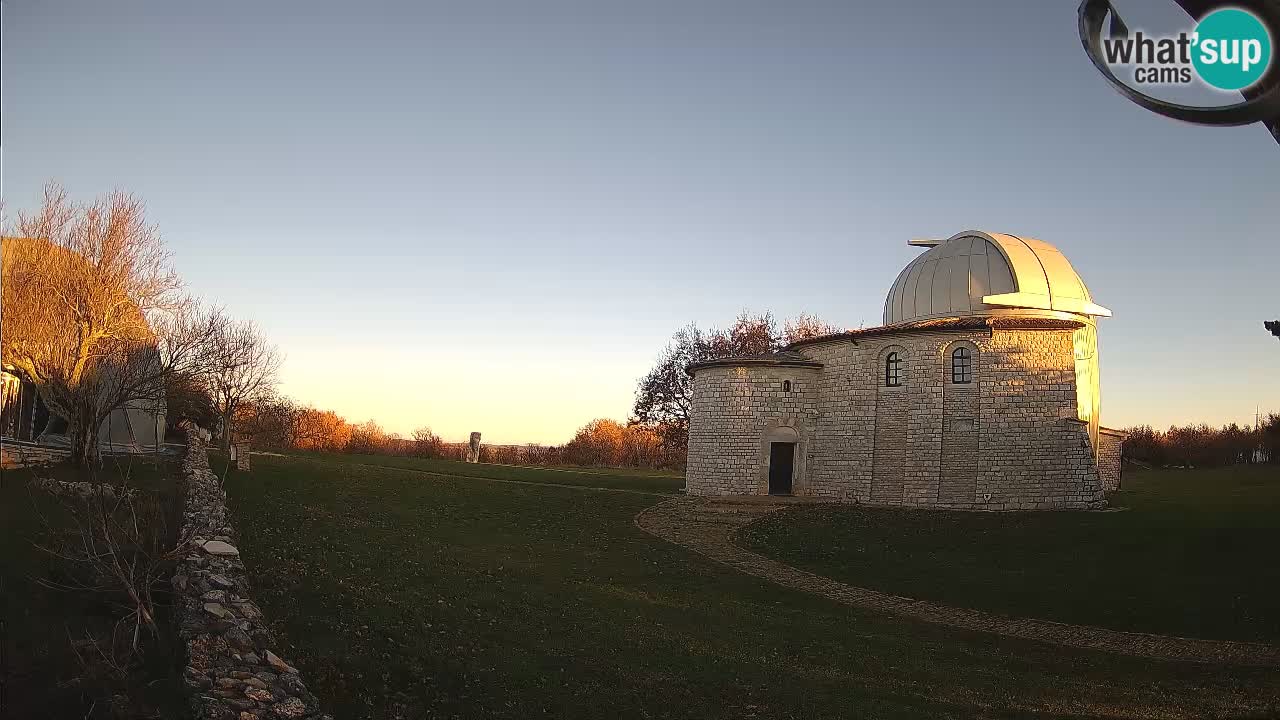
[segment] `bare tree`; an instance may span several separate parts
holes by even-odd
[[[711,351],[706,334],[693,323],[677,331],[648,374],[640,380],[633,409],[634,421],[664,428],[668,443],[678,445],[685,444],[692,400],[692,378],[684,371],[690,364],[710,358]]]
[[[352,439],[354,427],[335,412],[327,410],[323,411],[308,406],[297,408],[290,418],[289,437],[289,445],[297,449],[330,451],[334,452],[343,450]]]
[[[169,378],[166,387],[166,421],[171,428],[177,426],[184,420],[189,420],[203,427],[214,427],[219,417],[219,412],[203,378],[188,372],[175,374]]]
[[[71,202],[58,184],[47,185],[41,208],[33,214],[19,213],[13,236],[3,239],[0,328],[0,357],[36,388],[47,407],[66,420],[75,461],[86,468],[97,458],[99,425],[113,410],[131,402],[162,403],[166,379],[173,373],[193,370],[199,361],[199,350],[212,327],[210,317],[180,295],[181,282],[172,269],[157,230],[146,222],[142,201],[119,190],[85,205]]]
[[[842,329],[824,322],[817,317],[806,313],[803,313],[795,317],[785,321],[782,336],[782,344],[790,344],[798,341],[842,332]]]
[[[277,376],[282,359],[277,347],[269,342],[254,323],[225,320],[218,323],[205,348],[205,362],[209,389],[221,417],[223,429],[222,442],[224,449],[230,448],[232,424],[240,407],[249,402],[263,402],[275,394]]]
[[[299,418],[307,410],[286,397],[274,395],[263,399],[243,402],[236,409],[232,420],[237,436],[247,438],[256,446],[280,448],[297,447],[301,437],[299,433]],[[215,424],[219,413],[215,408],[214,412]]]
[[[41,517],[46,531],[37,546],[49,554],[68,562],[67,571],[54,580],[40,581],[50,587],[79,592],[101,593],[123,611],[106,643],[89,634],[88,645],[94,652],[93,663],[82,657],[83,665],[105,667],[122,678],[140,653],[141,632],[146,629],[153,640],[160,638],[154,590],[173,563],[189,550],[191,531],[180,531],[180,499],[131,486],[132,462],[115,473],[100,475],[90,468],[90,482],[63,482],[48,476],[31,485],[60,497],[65,515],[56,521]]]
[[[685,368],[694,363],[719,358],[756,355],[773,351],[794,340],[839,331],[810,315],[802,315],[785,323],[785,332],[780,334],[771,313],[752,315],[743,311],[729,329],[704,331],[692,323],[676,332],[653,368],[639,383],[633,408],[632,422],[652,427],[662,434],[668,451],[672,452],[686,443],[693,384]]]

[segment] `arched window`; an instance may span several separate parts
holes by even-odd
[[[967,384],[972,383],[973,377],[973,358],[971,350],[966,347],[958,347],[952,353],[952,382],[958,384]]]
[[[784,380],[782,385],[783,387],[783,393],[787,393],[791,392],[792,388],[792,382],[789,380]]]
[[[890,387],[897,387],[901,386],[901,360],[898,352],[891,352],[886,356],[885,367],[885,386]]]

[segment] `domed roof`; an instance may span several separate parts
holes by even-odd
[[[945,240],[916,240],[909,244],[931,248],[903,269],[889,292],[884,308],[884,324],[889,325],[941,317],[1001,315],[1060,315],[1064,313],[1088,316],[1111,316],[1110,311],[1093,303],[1087,287],[1066,258],[1057,248],[1040,240],[999,233],[964,231]]]

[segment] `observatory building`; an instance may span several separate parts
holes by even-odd
[[[717,359],[689,366],[693,381],[686,491],[692,495],[794,495],[879,505],[1002,510],[1100,507],[1119,482],[1121,433],[1101,427],[1096,319],[1111,313],[1094,302],[1086,286],[1061,251],[1044,241],[1005,234],[966,230],[944,241],[912,241],[929,249],[903,269],[887,294],[882,326],[805,339],[769,355]]]

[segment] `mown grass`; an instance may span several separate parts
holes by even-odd
[[[453,477],[473,477],[517,482],[580,486],[662,493],[680,493],[684,487],[684,475],[675,472],[634,468],[616,469],[518,466],[489,464],[471,464],[459,461],[401,456],[316,453],[299,453],[298,456],[338,463],[373,465],[383,467],[407,469]]]
[[[901,595],[1001,613],[1129,630],[1204,638],[1280,642],[1280,466],[1253,466],[1217,469],[1126,472],[1124,490],[1110,497],[1116,512],[973,513],[833,507],[804,508],[776,514],[746,529],[739,541],[754,550],[829,577]]]
[[[1280,678],[1274,670],[1165,663],[1070,650],[911,622],[848,608],[745,576],[639,531],[633,516],[660,497],[433,475],[330,458],[255,457],[251,473],[230,472],[228,486],[245,558],[268,617],[312,687],[336,715],[349,718],[502,717],[642,718],[1003,717],[1264,717],[1280,712]]]
[[[118,678],[104,671],[87,639],[105,644],[125,610],[112,593],[75,589],[87,580],[85,569],[40,548],[55,546],[55,535],[76,531],[68,503],[77,503],[27,485],[34,476],[72,481],[118,482],[126,476],[130,485],[149,494],[168,511],[177,512],[178,493],[173,464],[160,458],[106,458],[104,468],[90,475],[68,464],[39,469],[4,470],[0,480],[0,718],[79,718],[170,717],[185,710],[181,684],[179,652],[166,607],[157,608],[162,636],[146,642],[144,655],[128,677]],[[162,603],[167,600],[163,585],[157,595]],[[113,701],[117,694],[128,699]]]

